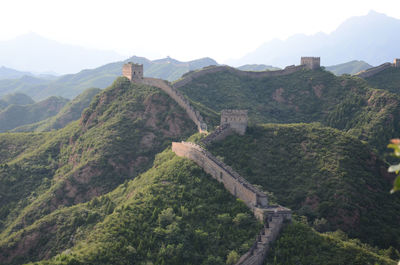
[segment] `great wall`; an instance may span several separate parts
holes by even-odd
[[[256,237],[255,241],[247,253],[242,255],[235,265],[262,265],[271,246],[277,237],[285,222],[290,222],[292,215],[291,210],[282,206],[269,204],[267,195],[255,187],[230,167],[219,160],[205,149],[199,145],[189,142],[172,142],[172,151],[178,156],[184,157],[193,161],[220,183],[234,196],[244,202],[258,220],[264,223],[264,226]],[[198,71],[190,72],[186,74],[172,85],[164,80],[152,78],[143,78],[143,66],[130,63],[124,65],[123,70],[123,75],[133,82],[142,83],[159,88],[165,92],[181,106],[186,111],[188,115],[197,126],[200,133],[207,133],[207,126],[199,112],[194,109],[188,100],[176,89],[189,83],[194,79],[207,74],[225,71],[231,72],[241,76],[245,76],[255,78],[260,78],[287,75],[305,69],[315,70],[320,68],[320,57],[302,57],[299,66],[289,66],[282,70],[274,71],[265,71],[259,72],[243,71],[227,66],[210,66]],[[221,110],[221,123],[214,131],[201,140],[201,144],[205,147],[213,142],[221,140],[234,133],[244,135],[247,127],[248,119],[246,110]],[[400,59],[395,59],[393,64],[387,63],[381,65],[361,72],[355,75],[363,78],[368,77],[391,67],[400,67]]]
[[[393,63],[389,63],[389,62],[382,64],[376,67],[373,67],[355,74],[355,76],[357,76],[363,78],[367,78],[372,76],[389,68],[396,67],[400,67],[400,59],[394,59]]]
[[[225,164],[199,145],[189,142],[172,142],[172,150],[176,155],[190,159],[200,166],[206,172],[219,182],[223,183],[224,187],[234,196],[243,201],[249,208],[257,219],[264,223],[264,226],[257,236],[255,241],[248,252],[241,256],[236,265],[261,265],[264,261],[269,249],[279,233],[285,222],[290,222],[291,218],[291,210],[279,205],[270,205],[266,194],[255,187],[230,167]],[[202,70],[187,74],[173,86],[161,79],[149,78],[143,78],[143,66],[130,63],[124,65],[123,70],[123,76],[127,77],[130,81],[145,84],[159,88],[165,92],[181,106],[196,125],[200,133],[207,133],[207,126],[199,112],[194,109],[189,102],[176,88],[185,85],[195,78],[210,73],[224,71],[234,71],[239,74],[254,77],[279,76],[293,73],[305,68],[316,69],[317,64],[319,68],[319,58],[311,57],[306,57],[309,59],[301,60],[305,65],[287,67],[283,70],[266,72],[250,72],[240,71],[226,66],[218,67],[209,67]],[[248,119],[246,110],[223,110],[221,113],[221,125],[201,141],[205,147],[215,141],[221,140],[230,134],[237,133],[244,136],[247,126]]]

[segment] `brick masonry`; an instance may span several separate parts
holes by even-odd
[[[304,65],[305,66],[309,69],[314,70],[320,68],[320,57],[301,57],[301,60],[300,65]]]

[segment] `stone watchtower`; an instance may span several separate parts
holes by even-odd
[[[397,59],[394,59],[393,65],[395,66],[393,67],[400,67],[400,59],[399,58],[395,58]]]
[[[228,110],[222,110],[221,113],[221,126],[225,124],[229,124],[232,129],[240,135],[244,135],[245,134],[248,122],[248,114],[247,116],[248,111],[246,110],[230,110],[226,109]]]
[[[131,62],[124,64],[123,67],[122,72],[123,76],[127,77],[130,81],[138,81],[143,79],[143,64],[135,64]]]
[[[301,61],[300,63],[301,65],[305,65],[308,69],[313,70],[320,68],[320,57],[301,57]]]

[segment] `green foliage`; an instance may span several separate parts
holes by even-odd
[[[265,264],[282,265],[303,264],[312,265],[323,264],[330,265],[353,264],[366,265],[368,264],[373,265],[377,264],[384,265],[397,265],[396,259],[391,259],[389,252],[379,251],[359,242],[358,240],[350,240],[343,236],[340,232],[321,234],[300,223],[293,223],[285,228],[278,239],[274,244],[272,250],[268,255],[267,260]]]
[[[0,111],[0,132],[4,132],[15,128],[22,125],[33,123],[43,120],[47,118],[55,115],[67,104],[68,100],[60,97],[51,97],[43,101],[28,105],[10,105],[6,108]]]
[[[245,109],[249,110],[250,123],[256,124],[261,123],[278,123],[319,122],[325,125],[343,130],[363,141],[367,141],[381,153],[386,152],[385,147],[388,140],[397,137],[400,133],[400,100],[398,96],[385,91],[370,88],[365,81],[359,78],[348,76],[337,77],[327,71],[319,70],[315,71],[303,70],[289,75],[263,78],[254,78],[246,76],[241,76],[229,71],[207,74],[194,79],[179,89],[194,102],[194,106],[205,116],[207,123],[213,126],[219,125],[219,116],[212,113],[219,112],[223,109]]]
[[[377,88],[386,90],[396,94],[400,94],[400,68],[396,67],[391,67],[389,68],[384,70],[374,75],[367,78],[366,79],[368,83],[372,86]]]
[[[223,264],[227,256],[227,264],[238,259],[242,244],[250,244],[260,227],[254,217],[250,218],[251,213],[245,205],[229,194],[222,185],[207,175],[196,165],[191,161],[176,156],[168,149],[156,158],[153,168],[136,178],[120,186],[115,190],[107,195],[116,206],[110,215],[96,219],[97,223],[90,232],[87,222],[82,222],[79,230],[85,231],[83,235],[66,254],[61,254],[48,261],[36,262],[32,264]],[[66,209],[62,209],[52,215],[56,216],[66,211],[77,213],[83,210],[100,212],[99,215],[104,215],[101,201],[82,204]],[[249,216],[248,224],[244,228],[231,224],[223,225],[219,222],[222,215],[231,217],[243,215]]]
[[[0,247],[25,241],[28,235],[23,233],[25,229],[60,208],[67,207],[83,202],[89,201],[94,197],[111,191],[126,180],[131,179],[151,167],[155,155],[167,147],[173,141],[182,140],[196,131],[195,126],[182,109],[164,93],[157,89],[143,85],[132,84],[125,78],[118,78],[112,86],[96,96],[80,121],[73,122],[58,131],[43,133],[28,133],[0,134],[1,159],[0,174]],[[89,223],[100,218],[102,214],[94,213],[82,222]],[[45,248],[37,248],[32,257],[43,255]],[[105,207],[111,211],[111,206]],[[62,244],[58,247],[66,246]]]
[[[400,168],[400,164],[396,164],[398,165],[392,165],[388,168],[388,172],[393,173],[394,171],[397,175],[396,179],[395,179],[393,184],[393,188],[391,191],[392,193],[400,190],[400,174],[399,176]],[[392,143],[388,145],[388,149],[389,148],[393,149],[393,156],[396,156],[394,157],[399,158],[400,156],[400,139],[392,139],[391,142]]]
[[[208,148],[214,155],[222,157],[225,163],[230,165],[251,183],[261,185],[263,189],[272,192],[275,196],[278,203],[290,208],[299,214],[307,217],[308,223],[320,231],[342,229],[352,237],[358,237],[364,242],[386,248],[390,246],[400,249],[400,215],[400,194],[389,195],[391,184],[385,173],[387,165],[381,161],[366,144],[338,130],[316,124],[302,124],[280,125],[269,124],[249,127],[245,136],[232,135],[220,142],[215,143]]]
[[[71,101],[69,102],[54,116],[36,123],[26,125],[18,127],[12,130],[14,132],[23,132],[34,131],[38,132],[49,131],[55,129],[59,129],[65,127],[68,123],[79,119],[84,109],[88,107],[90,103],[94,96],[102,90],[95,88],[91,88],[86,90],[81,94]]]
[[[240,257],[238,253],[234,250],[232,250],[227,256],[226,264],[231,265],[236,264],[236,263],[239,259]]]

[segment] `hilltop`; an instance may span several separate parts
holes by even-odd
[[[0,202],[0,236],[3,240],[18,233],[38,220],[60,208],[77,204],[109,192],[128,179],[132,179],[150,167],[155,155],[167,147],[171,141],[181,139],[195,133],[195,127],[182,110],[164,93],[157,89],[142,85],[132,84],[125,78],[118,78],[111,87],[96,95],[89,107],[82,115],[80,121],[73,122],[58,131],[43,133],[14,133],[0,134],[2,154],[0,170],[0,193],[2,198]]]
[[[10,105],[26,105],[35,103],[35,101],[33,99],[26,95],[21,93],[14,93],[12,94],[8,94],[0,98],[0,110]]]
[[[53,116],[35,123],[32,123],[17,127],[12,130],[14,132],[29,132],[34,131],[38,132],[49,131],[55,129],[59,129],[64,127],[71,122],[79,119],[84,109],[88,107],[91,101],[95,95],[101,92],[101,90],[96,88],[92,88],[86,90],[81,94],[72,100],[67,103],[57,114]]]
[[[175,83],[180,91],[188,97],[205,118],[209,125],[219,125],[219,112],[223,109],[248,109],[250,123],[303,123],[319,122],[327,126],[339,129],[369,143],[381,152],[385,150],[389,139],[396,137],[400,134],[399,119],[400,97],[387,91],[372,88],[362,79],[349,76],[336,76],[331,73],[321,69],[312,71],[307,69],[295,70],[285,70],[280,73],[288,73],[280,76],[273,72],[266,74],[260,73],[256,76],[250,73],[234,71],[229,68],[218,67],[213,70],[207,70],[199,71],[195,74],[186,74],[183,79]]]
[[[331,72],[335,74],[335,75],[350,74],[355,74],[362,71],[373,67],[373,66],[363,61],[354,60],[349,62],[341,64],[329,66],[325,67],[326,70]]]
[[[217,65],[217,62],[209,58],[204,58],[187,62],[180,62],[169,57],[164,59],[151,61],[143,57],[134,56],[125,60],[107,64],[96,68],[83,70],[75,74],[70,74],[61,76],[53,80],[28,76],[13,80],[0,80],[0,95],[17,92],[21,92],[26,94],[37,100],[43,99],[52,96],[60,96],[71,99],[82,93],[85,89],[93,87],[102,89],[110,86],[115,79],[121,75],[122,64],[130,61],[144,65],[145,70],[144,75],[148,77],[160,78],[173,81],[181,77],[184,73],[211,65]]]
[[[36,103],[25,105],[17,105],[13,104],[8,106],[4,109],[0,111],[0,132],[8,131],[22,125],[34,123],[55,115],[67,104],[68,100],[60,97],[50,97],[47,99]],[[17,98],[21,99],[21,103],[26,103],[30,102],[29,97],[19,96]]]

